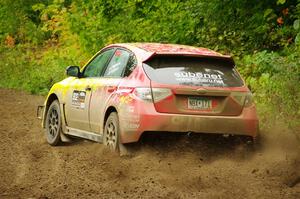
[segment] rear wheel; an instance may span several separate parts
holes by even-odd
[[[60,134],[62,133],[61,126],[61,114],[58,100],[54,100],[51,104],[48,110],[46,117],[46,135],[47,141],[50,145],[55,146],[60,144],[61,143]]]
[[[117,152],[122,156],[127,156],[131,154],[128,150],[127,146],[125,146],[121,143],[120,136],[120,131],[119,120],[118,116],[116,112],[111,112],[106,122],[104,132],[103,139],[103,143],[112,151]]]
[[[106,122],[104,131],[103,142],[111,151],[119,151],[119,145],[120,141],[119,136],[120,129],[119,128],[119,123],[118,116],[116,112],[112,112],[109,116]]]

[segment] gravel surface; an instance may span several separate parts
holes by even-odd
[[[146,135],[139,143],[129,146],[134,153],[129,157],[121,157],[106,150],[102,144],[78,139],[71,143],[56,147],[49,146],[46,142],[41,123],[36,117],[36,107],[43,103],[44,97],[31,95],[19,91],[4,89],[0,89],[0,159],[0,198],[38,198],[42,199],[51,198],[231,198],[300,198],[300,158],[299,144],[293,134],[275,124],[273,128],[262,132],[262,137],[258,146],[253,149],[237,138],[224,138],[216,135],[194,134],[190,135],[176,134]]]

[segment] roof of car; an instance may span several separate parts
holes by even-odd
[[[221,54],[211,50],[204,48],[190,46],[184,45],[174,44],[170,44],[152,43],[133,43],[129,45],[132,45],[138,47],[145,50],[149,52],[160,53],[184,53],[182,54],[188,53],[206,55],[221,55]]]
[[[216,58],[233,59],[229,56],[221,54],[212,50],[206,48],[190,46],[177,44],[152,43],[120,43],[118,44],[113,44],[108,46],[118,46],[127,48],[141,55],[142,53],[144,56],[144,61],[156,54],[157,55],[184,55],[199,56],[218,57]]]

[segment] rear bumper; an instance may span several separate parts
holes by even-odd
[[[120,115],[120,120],[122,129],[121,136],[121,142],[126,143],[134,142],[138,141],[143,132],[150,131],[182,132],[210,133],[223,134],[246,135],[256,137],[258,133],[259,129],[259,124],[256,112],[255,105],[243,109],[242,113],[238,116],[207,116],[193,115],[171,114],[160,113],[156,112],[154,108],[148,107],[144,109],[138,113],[134,115],[134,119],[129,115],[124,116]],[[125,120],[121,119],[125,117]]]

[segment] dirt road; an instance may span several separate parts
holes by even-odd
[[[36,105],[43,103],[43,97],[35,96],[11,90],[0,89],[0,148],[1,152],[0,169],[0,198],[139,198],[276,198],[300,198],[300,174],[299,145],[291,133],[275,128],[263,133],[262,146],[254,151],[250,149],[236,139],[205,135],[178,135],[174,136],[166,135],[145,138],[138,144],[131,147],[135,150],[133,157],[120,157],[107,151],[101,144],[82,140],[78,140],[70,144],[58,147],[51,147],[46,143],[39,121],[35,117]]]

